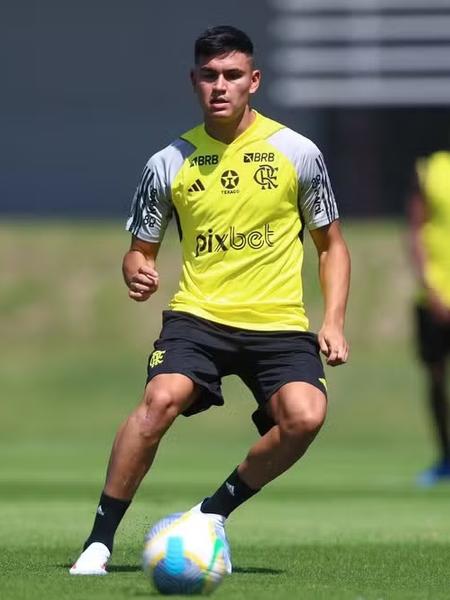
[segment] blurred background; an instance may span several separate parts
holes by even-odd
[[[425,384],[415,355],[412,318],[415,283],[409,259],[405,209],[415,158],[450,145],[450,4],[449,0],[231,0],[226,3],[134,0],[48,1],[5,1],[0,26],[4,62],[2,70],[0,172],[0,397],[0,483],[4,520],[0,541],[9,540],[24,517],[17,513],[17,504],[29,502],[27,528],[31,541],[40,539],[42,523],[50,524],[56,541],[74,554],[90,524],[115,427],[137,401],[144,386],[146,359],[160,328],[160,314],[177,285],[180,256],[175,230],[169,229],[160,257],[161,290],[150,303],[139,305],[129,302],[120,274],[121,259],[130,241],[123,227],[140,173],[149,156],[202,119],[188,81],[195,37],[209,25],[233,23],[254,39],[258,65],[263,71],[263,85],[254,103],[256,109],[315,140],[325,155],[353,259],[353,278],[347,329],[353,352],[348,366],[327,371],[331,397],[329,422],[306,459],[268,491],[266,499],[288,498],[307,507],[299,525],[305,540],[355,539],[383,543],[393,539],[413,544],[448,540],[448,487],[417,493],[414,476],[435,457],[424,399]],[[141,535],[149,519],[194,503],[233,469],[255,436],[249,418],[254,402],[241,383],[230,377],[225,383],[227,405],[190,420],[182,419],[170,433],[150,481],[145,482],[122,535]],[[321,305],[314,248],[309,242],[305,267],[306,301],[314,329],[320,325]],[[236,518],[236,532],[253,533],[252,511],[244,507]],[[325,511],[331,519],[328,530],[315,526]]]
[[[255,103],[259,109],[312,137],[324,150],[343,213],[347,216],[371,216],[400,215],[413,158],[449,141],[450,6],[448,0],[265,0],[259,2],[231,0],[222,8],[204,0],[188,3],[171,0],[162,3],[134,0],[129,6],[117,0],[85,2],[19,0],[4,3],[1,44],[5,45],[2,94],[2,131],[0,196],[2,214],[37,216],[119,217],[127,212],[131,190],[147,157],[200,119],[189,82],[193,40],[207,26],[218,23],[237,23],[253,38],[265,81]]]

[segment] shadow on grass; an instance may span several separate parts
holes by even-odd
[[[142,571],[142,567],[138,565],[112,565],[108,567],[108,571],[111,573],[118,572],[124,572],[122,573],[131,572],[137,572]]]
[[[276,569],[260,567],[253,567],[233,567],[233,571],[232,575],[249,574],[273,574],[275,575],[287,572],[281,569]],[[137,589],[132,595],[136,597],[147,596],[155,596],[162,597],[161,593],[154,589],[150,589],[149,591],[143,592]],[[195,594],[194,596],[201,595],[199,594]],[[177,595],[176,597],[182,597]]]
[[[112,565],[108,567],[108,573],[129,573],[142,571],[142,567],[138,565]],[[54,566],[60,569],[68,570],[72,567],[73,563],[68,563],[64,564],[58,564]]]
[[[262,567],[253,567],[233,567],[233,574],[280,574],[286,571],[279,569],[268,568]]]
[[[286,571],[279,569],[268,568],[262,567],[254,567],[251,566],[247,567],[233,567],[233,574],[280,574]],[[136,565],[112,565],[108,567],[108,573],[128,573],[141,571],[143,567]],[[72,567],[72,563],[67,563],[65,564],[59,564],[55,565],[60,569],[68,570]]]

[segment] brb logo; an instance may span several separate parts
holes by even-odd
[[[275,158],[275,153],[271,152],[253,152],[249,153],[245,153],[243,157],[243,163],[260,162],[274,162]]]
[[[270,189],[274,189],[278,187],[278,185],[276,182],[277,178],[277,174],[278,168],[270,165],[261,165],[257,170],[254,175],[254,180],[260,185],[262,190]]]
[[[199,166],[204,166],[217,165],[219,161],[219,157],[216,153],[212,155],[199,155],[190,160],[190,167]]]
[[[196,257],[202,254],[228,251],[230,249],[241,250],[248,246],[255,250],[259,250],[264,246],[273,247],[274,243],[273,241],[274,231],[270,228],[270,224],[266,224],[262,230],[255,229],[247,233],[237,232],[233,226],[225,233],[215,233],[212,229],[208,229],[207,234],[200,234],[196,236],[196,249],[195,253]]]

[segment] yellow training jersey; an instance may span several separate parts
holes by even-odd
[[[418,160],[417,171],[420,188],[426,204],[427,217],[422,230],[422,237],[425,254],[425,277],[427,282],[439,295],[445,304],[450,307],[450,152],[439,151],[424,159]]]
[[[327,225],[337,218],[337,209],[322,155],[312,141],[280,124],[257,113],[254,121],[237,139],[227,145],[209,136],[202,125],[196,127],[153,156],[147,164],[133,201],[127,228],[132,234],[145,241],[160,242],[171,214],[175,214],[180,234],[183,256],[182,274],[179,289],[170,303],[170,309],[185,312],[220,323],[249,330],[276,331],[291,330],[304,331],[309,329],[302,298],[303,230],[305,226],[312,229]]]

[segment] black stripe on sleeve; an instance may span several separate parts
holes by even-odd
[[[140,182],[137,189],[131,212],[132,220],[130,227],[130,230],[133,235],[136,235],[141,223],[142,217],[142,211],[143,207],[142,202],[143,190],[147,179],[150,173],[150,169],[146,166],[143,171]]]
[[[321,162],[323,169],[324,187],[326,188],[328,204],[329,204],[332,220],[336,219],[336,214],[334,198],[333,193],[331,189],[331,185],[328,177],[327,172],[324,161],[322,155],[319,155],[319,161]]]
[[[139,227],[140,218],[141,210],[141,197],[136,190],[136,195],[133,203],[132,214],[129,216],[132,216],[132,221],[129,228],[130,232],[135,236]]]
[[[324,172],[324,169],[318,157],[317,159],[316,157],[315,161],[319,170],[321,175],[322,189],[322,197],[323,203],[329,222],[333,221],[331,214],[329,203],[327,201],[325,197],[326,185],[325,187],[324,183],[326,179]]]
[[[134,207],[133,221],[130,227],[130,230],[133,235],[137,235],[142,225],[144,218],[144,212],[146,205],[147,207],[148,191],[149,187],[153,181],[155,176],[153,171],[146,167],[144,170],[139,187],[138,186],[136,201]]]

